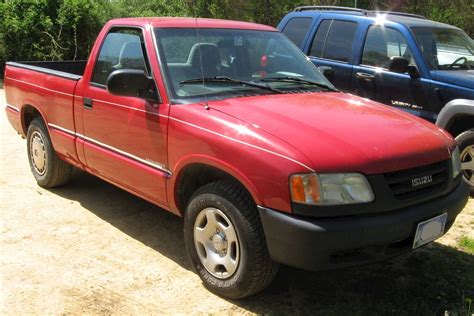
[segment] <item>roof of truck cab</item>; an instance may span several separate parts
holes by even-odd
[[[195,28],[196,26],[200,28],[216,28],[239,29],[251,30],[270,31],[279,31],[273,27],[261,24],[240,21],[216,19],[198,18],[172,17],[145,17],[143,18],[126,18],[114,19],[108,22],[109,24],[116,25],[139,25],[141,26],[150,25],[154,27],[172,28]]]

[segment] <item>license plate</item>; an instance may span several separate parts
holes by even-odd
[[[417,248],[430,242],[433,241],[444,234],[444,231],[447,217],[447,213],[438,216],[422,222],[418,224],[415,236],[413,245],[413,249]]]

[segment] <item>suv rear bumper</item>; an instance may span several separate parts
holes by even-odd
[[[350,216],[335,218],[313,218],[290,215],[259,206],[259,212],[262,222],[270,255],[275,261],[295,267],[310,270],[320,270],[351,266],[383,260],[411,250],[416,229],[418,223],[446,212],[448,213],[445,232],[451,227],[456,217],[462,210],[467,202],[469,194],[469,188],[463,181],[450,193],[442,197],[416,205],[382,214]]]

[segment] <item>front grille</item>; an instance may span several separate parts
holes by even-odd
[[[394,197],[399,200],[405,200],[418,198],[429,194],[431,195],[444,190],[448,184],[449,180],[449,168],[448,161],[444,161],[416,168],[387,173],[384,176]],[[413,181],[419,181],[414,186]],[[432,180],[430,181],[423,181],[425,180]]]

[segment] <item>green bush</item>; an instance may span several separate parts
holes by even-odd
[[[153,16],[191,16],[241,20],[276,25],[285,13],[300,5],[308,4],[353,6],[354,0],[187,0],[155,0],[151,1],[133,0],[3,0],[0,4],[0,77],[3,77],[4,61],[37,60],[65,60],[86,59],[97,35],[104,23],[111,18],[122,17]],[[422,14],[431,19],[460,27],[473,37],[474,33],[474,21],[472,14],[474,7],[472,0],[447,1],[443,0],[358,0],[358,6],[367,9],[379,8],[383,10],[392,10]]]

